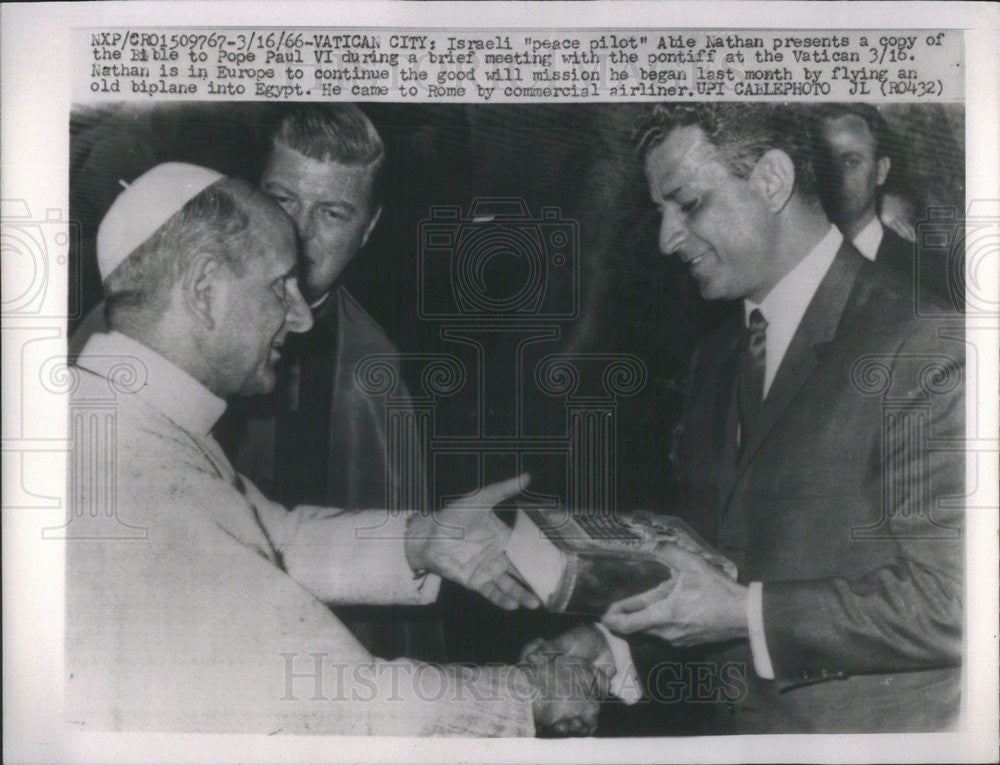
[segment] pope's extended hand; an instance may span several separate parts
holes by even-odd
[[[528,643],[521,651],[520,660],[529,662],[548,655],[563,655],[575,658],[582,658],[594,665],[606,678],[600,678],[602,687],[606,686],[605,679],[613,676],[615,672],[614,659],[610,648],[603,634],[592,624],[581,624],[549,639],[538,638]]]
[[[747,637],[747,588],[730,579],[726,574],[700,557],[667,542],[657,547],[657,554],[671,567],[672,577],[655,588],[612,604],[601,621],[613,631],[623,634],[645,632],[659,637],[677,646],[690,646]]]
[[[528,474],[493,484],[448,504],[439,511],[428,515],[413,515],[407,527],[405,548],[408,562],[415,571],[430,571],[452,580],[482,595],[499,607],[510,610],[521,606],[537,608],[541,601],[514,578],[510,562],[504,552],[511,530],[493,514],[492,508],[504,500],[516,495],[527,482]]]

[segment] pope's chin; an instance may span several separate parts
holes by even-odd
[[[269,360],[265,368],[263,369],[250,380],[238,394],[246,397],[270,394],[275,388],[277,381],[277,376],[274,367],[274,362]],[[271,359],[275,358],[272,351]]]
[[[316,302],[325,296],[329,292],[332,287],[324,289],[307,284],[306,284],[302,294],[307,304],[312,308]]]

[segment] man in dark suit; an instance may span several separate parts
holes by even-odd
[[[798,112],[778,104],[657,105],[641,126],[639,144],[653,201],[661,211],[660,248],[686,262],[705,299],[741,299],[744,310],[708,336],[693,358],[677,451],[684,493],[679,512],[739,567],[737,580],[682,550],[667,545],[662,551],[675,575],[657,588],[612,605],[602,621],[617,633],[653,635],[678,648],[702,646],[715,681],[719,711],[711,725],[716,732],[803,732],[932,730],[950,726],[958,712],[964,589],[962,525],[964,411],[962,329],[915,316],[912,290],[890,268],[865,260],[829,221],[818,199],[809,126]],[[578,636],[552,641],[554,650],[581,643]],[[660,659],[669,656],[670,646],[661,643]]]
[[[889,148],[890,129],[877,108],[869,104],[823,104],[817,108],[817,122],[822,139],[823,159],[820,163],[820,191],[832,220],[865,257],[871,260],[888,255],[904,257],[896,265],[909,266],[912,258],[909,253],[912,243],[906,242],[892,230],[884,228],[879,218],[880,198],[893,166]]]
[[[276,420],[268,420],[275,432],[262,440],[254,429],[241,444],[237,462],[285,503],[330,504],[345,508],[384,508],[387,476],[384,461],[384,415],[354,383],[353,367],[365,352],[397,353],[380,328],[336,280],[367,241],[381,214],[379,185],[385,155],[381,139],[368,118],[353,104],[341,104],[328,107],[304,106],[289,111],[275,130],[259,186],[293,218],[299,240],[304,294],[312,310],[315,325],[289,348],[275,398]],[[343,424],[353,420],[353,429]]]
[[[894,221],[887,218],[884,200],[890,187],[899,184],[891,179],[899,176],[898,156],[894,164],[897,140],[885,119],[877,108],[868,103],[835,103],[818,105],[815,112],[817,129],[822,138],[817,167],[820,194],[828,214],[841,231],[868,260],[876,260],[903,275],[909,282],[946,300],[957,300],[948,293],[948,264],[927,256],[917,259],[912,221]]]

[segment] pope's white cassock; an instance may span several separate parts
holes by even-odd
[[[402,548],[406,518],[379,512],[352,513],[320,507],[285,508],[266,499],[252,484],[236,475],[210,432],[226,405],[193,378],[138,342],[116,332],[94,336],[80,355],[72,411],[87,413],[86,402],[114,400],[114,427],[100,434],[77,432],[70,488],[77,520],[87,518],[99,533],[67,542],[67,672],[70,720],[88,729],[418,735],[533,736],[532,704],[525,678],[511,667],[432,666],[404,659],[388,662],[370,656],[326,604],[423,604],[435,600],[440,582],[434,575],[414,576]],[[113,486],[98,486],[78,478],[101,473],[88,459],[109,465]],[[127,393],[116,378],[123,368],[135,371]],[[100,500],[113,503],[114,517],[92,512]],[[97,445],[103,436],[112,449],[106,456]]]

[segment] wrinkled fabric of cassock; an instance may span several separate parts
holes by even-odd
[[[389,507],[391,498],[408,500],[424,496],[426,489],[424,456],[413,441],[407,441],[408,452],[390,465],[387,411],[389,403],[398,410],[411,410],[411,399],[400,369],[399,352],[378,325],[343,286],[336,288],[314,312],[314,327],[306,334],[289,336],[277,388],[261,412],[256,401],[240,404],[227,425],[242,434],[231,452],[237,468],[284,505],[317,504],[358,510]],[[382,656],[412,656],[431,661],[446,661],[445,642],[440,620],[428,609],[362,606],[339,609],[341,617],[367,649]],[[360,363],[378,358],[378,375],[387,375],[394,383],[386,394],[374,395],[359,382]],[[406,509],[418,509],[414,502],[406,501]]]
[[[235,472],[210,432],[225,404],[165,359],[119,333],[93,336],[77,361],[71,405],[73,447],[70,478],[71,514],[67,529],[67,609],[66,664],[69,720],[87,729],[178,731],[416,735],[523,736],[534,734],[530,696],[523,676],[511,667],[475,668],[378,659],[366,650],[329,608],[332,603],[428,603],[435,599],[440,581],[434,576],[415,577],[403,555],[404,516],[375,511],[348,513],[332,508],[303,506],[290,510],[265,498],[252,483]]]
[[[389,396],[396,405],[410,407],[410,396],[399,370],[399,351],[344,287],[336,289],[314,313],[315,326],[309,333],[289,338],[290,365],[279,389],[279,421],[277,426],[274,476],[276,495],[291,505],[305,500],[355,509],[387,507],[389,496],[407,495],[401,483],[407,479],[387,459],[386,403]],[[370,394],[358,382],[359,364],[372,356],[390,368],[396,384],[386,396]],[[422,464],[422,455],[416,454],[410,458]],[[423,484],[423,472],[414,477]]]

